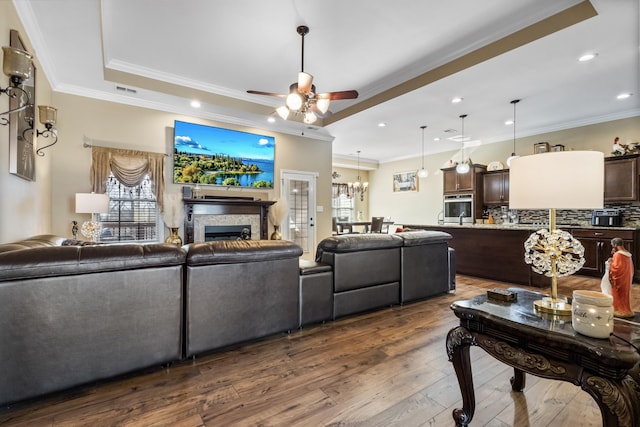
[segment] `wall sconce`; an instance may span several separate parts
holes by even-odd
[[[0,94],[4,93],[11,98],[15,98],[21,94],[21,105],[16,108],[0,113],[0,116],[7,115],[24,110],[29,106],[29,93],[21,87],[23,81],[29,79],[31,72],[31,66],[33,57],[27,52],[18,48],[3,46],[3,70],[4,74],[10,77],[11,85],[3,89],[0,87]],[[10,121],[4,117],[0,119],[0,124],[7,126]]]
[[[40,123],[44,125],[46,129],[45,131],[36,130],[36,136],[38,137],[42,136],[47,138],[51,135],[53,138],[53,142],[47,145],[36,150],[36,154],[39,156],[44,156],[43,150],[57,143],[58,136],[57,135],[57,131],[52,127],[55,125],[57,116],[57,109],[53,107],[47,106],[38,106],[39,118]]]

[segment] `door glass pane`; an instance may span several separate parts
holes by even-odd
[[[310,251],[309,244],[309,202],[309,181],[305,180],[300,180],[290,179],[288,182],[288,189],[287,200],[289,208],[289,239],[300,246],[306,252]]]

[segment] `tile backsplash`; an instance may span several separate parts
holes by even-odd
[[[576,225],[587,226],[591,225],[592,210],[556,210],[556,223],[559,225],[565,225],[569,224]],[[614,205],[605,205],[605,208],[614,208],[623,209],[623,227],[631,227],[640,228],[640,206],[629,204],[618,204]],[[518,210],[519,223],[536,224],[548,223],[548,210]],[[502,211],[500,207],[491,207],[487,209],[487,213],[492,215],[496,223],[502,223]]]

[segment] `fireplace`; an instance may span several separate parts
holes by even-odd
[[[206,241],[206,235],[205,227],[234,227],[249,228],[252,240],[268,239],[268,209],[275,201],[254,200],[253,198],[235,197],[207,197],[200,199],[184,199],[185,211],[185,243],[202,242]]]
[[[234,240],[238,239],[251,238],[251,225],[247,224],[242,225],[212,225],[204,226],[204,241],[225,240]]]

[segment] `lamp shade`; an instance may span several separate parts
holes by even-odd
[[[45,124],[55,125],[57,117],[57,109],[53,107],[40,105],[38,107],[39,115],[39,119],[40,123]]]
[[[604,153],[595,151],[564,151],[544,153],[520,157],[512,160],[509,177],[509,208],[514,209],[591,209],[603,207],[604,185]]]
[[[3,73],[10,77],[17,77],[22,80],[26,80],[30,78],[31,70],[32,56],[26,51],[13,47],[3,46]]]
[[[105,194],[87,193],[76,193],[76,213],[109,213],[109,196]]]

